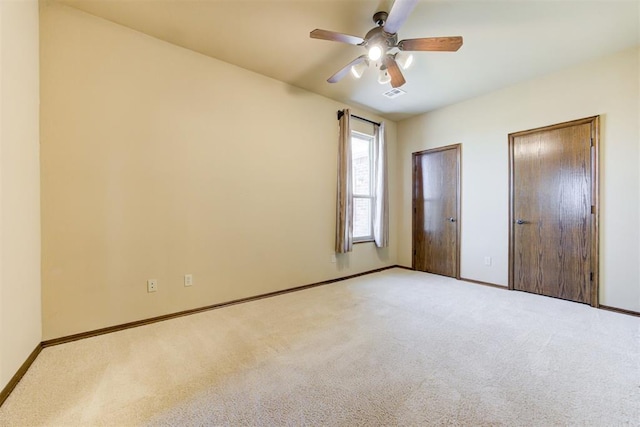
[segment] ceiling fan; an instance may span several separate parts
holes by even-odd
[[[410,59],[406,55],[403,59],[403,52],[418,51],[456,51],[462,46],[463,38],[459,36],[451,37],[439,37],[408,39],[398,41],[397,32],[414,8],[418,0],[395,0],[390,12],[378,11],[372,17],[377,26],[372,29],[362,38],[356,36],[319,29],[312,30],[309,37],[319,39],[340,42],[364,47],[368,52],[356,58],[328,79],[328,83],[336,83],[348,74],[350,69],[356,77],[360,77],[370,60],[379,64],[381,75],[388,78],[379,80],[382,84],[390,81],[393,88],[401,87],[406,81],[400,69],[399,62],[405,69]]]

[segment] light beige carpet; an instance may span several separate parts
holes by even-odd
[[[422,273],[393,269],[380,273],[299,292],[217,310],[45,349],[0,410],[0,426],[131,425],[183,426],[188,425],[510,425],[640,425],[640,319],[551,298],[490,288]]]

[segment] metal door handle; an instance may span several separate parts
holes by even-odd
[[[456,219],[452,217],[451,217],[447,219],[449,220],[447,221],[452,222],[456,222]]]
[[[526,223],[527,222],[521,219],[517,219],[519,220],[516,220],[516,224],[521,225]]]

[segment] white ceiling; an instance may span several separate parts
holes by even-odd
[[[378,10],[390,10],[391,0],[67,0],[59,0],[63,3],[172,43],[348,104],[365,108],[393,120],[399,120],[542,75],[575,64],[640,44],[640,2],[636,0],[617,1],[531,0],[489,1],[466,0],[431,1],[421,0],[398,33],[399,39],[442,36],[464,36],[464,44],[458,52],[416,52],[413,66],[404,72],[407,82],[402,88],[408,94],[389,100],[381,94],[391,86],[378,84],[374,70],[370,68],[359,81],[349,75],[334,85],[325,80],[364,51],[362,47],[309,38],[309,31],[319,28],[361,36],[375,26],[371,16]]]

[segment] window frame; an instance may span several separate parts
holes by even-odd
[[[359,243],[374,242],[373,222],[373,212],[375,205],[375,190],[374,186],[375,172],[374,150],[375,136],[365,133],[353,130],[351,132],[352,143],[351,154],[353,159],[353,139],[355,137],[362,140],[367,140],[369,143],[369,194],[355,194],[355,175],[353,169],[353,160],[351,161],[352,173],[352,205],[354,206],[352,222],[355,230],[355,199],[369,199],[370,209],[369,234],[366,236],[361,236],[357,237],[353,234],[353,244]]]

